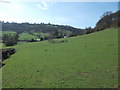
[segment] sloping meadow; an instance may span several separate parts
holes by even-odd
[[[47,41],[28,43],[20,43],[13,47],[17,49],[16,54],[13,55],[7,60],[5,62],[6,65],[2,67],[3,84],[3,88],[105,88],[118,87],[118,29],[116,28],[113,28],[102,31],[96,32],[91,34],[74,37],[69,38],[59,39],[57,40],[67,40],[67,42],[61,43],[51,43]]]

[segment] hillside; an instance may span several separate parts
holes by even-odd
[[[120,10],[118,10],[118,11],[114,13],[110,12],[108,12],[104,13],[101,19],[96,23],[95,30],[98,30],[96,31],[101,30],[112,27],[120,27],[120,17],[119,19],[120,14]]]
[[[68,42],[58,43],[51,43],[47,41],[28,43],[19,43],[15,46],[14,46],[17,50],[16,54],[12,55],[11,58],[7,59],[5,62],[5,64],[2,69],[3,79],[3,88],[56,88],[105,88],[118,87],[118,28],[112,28],[105,30],[86,35],[79,36],[75,37],[60,39],[55,40],[56,42],[61,40],[65,40]]]
[[[6,22],[2,22],[2,30],[5,31],[14,31],[18,33],[24,33],[22,32],[33,33],[49,33],[49,34],[53,33],[57,31],[68,31],[77,35],[79,35],[83,33],[85,32],[81,29],[66,25],[57,25],[48,23],[48,24],[41,23],[39,24],[33,23],[35,24],[27,23],[28,22],[24,23],[19,23],[11,22],[13,23]]]

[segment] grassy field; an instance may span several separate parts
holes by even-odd
[[[12,55],[10,59],[4,60],[6,65],[2,67],[3,81],[2,86],[3,84],[3,88],[56,88],[106,88],[117,87],[118,85],[118,32],[117,28],[112,28],[110,29],[86,35],[79,36],[70,38],[64,38],[69,42],[59,43],[50,43],[47,41],[28,43],[19,43],[18,45],[14,46],[17,50],[16,54]]]
[[[40,39],[36,36],[32,35],[28,33],[23,33],[19,35],[19,40],[27,40],[36,39]]]

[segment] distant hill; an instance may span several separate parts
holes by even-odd
[[[32,33],[36,32],[41,33],[53,33],[57,31],[62,31],[60,32],[66,31],[64,32],[68,31],[76,35],[80,35],[85,32],[81,29],[72,27],[72,26],[59,25],[49,24],[51,23],[45,24],[43,23],[39,24],[33,23],[35,24],[25,23],[17,23],[13,22],[13,23],[6,22],[2,22],[2,30],[5,31],[14,31],[18,33],[24,33],[22,32]]]

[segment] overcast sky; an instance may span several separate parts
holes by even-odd
[[[103,14],[104,12],[109,11],[116,12],[118,9],[118,3],[116,2],[48,2],[42,1],[44,2],[9,2],[11,3],[0,2],[0,19],[1,21],[18,22],[23,22],[38,23],[42,23],[40,22],[55,24],[69,25],[74,27],[81,28],[90,27],[88,26],[94,27],[96,23],[100,18]]]

